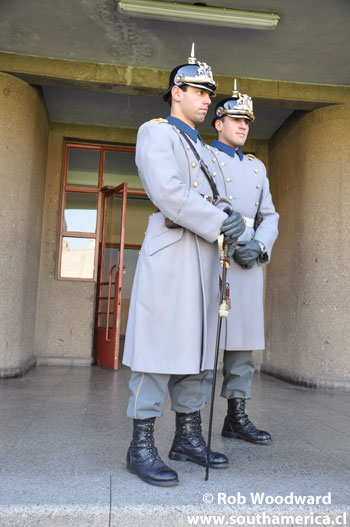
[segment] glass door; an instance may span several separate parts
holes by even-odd
[[[149,216],[155,211],[155,207],[148,198],[143,189],[129,189],[126,182],[116,187],[103,187],[103,210],[101,232],[101,240],[97,289],[95,340],[95,356],[97,365],[117,370],[120,356],[123,350],[123,345],[126,329],[133,281],[140,249],[147,226]]]
[[[124,259],[125,229],[128,184],[124,183],[114,188],[106,187],[102,188],[103,196],[103,209],[99,272],[97,286],[97,300],[95,338],[95,356],[97,365],[117,370],[119,358],[122,302],[122,291],[123,275],[125,271]]]

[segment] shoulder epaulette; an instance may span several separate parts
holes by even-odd
[[[246,154],[246,156],[250,159],[255,159],[259,161],[261,161],[261,160],[252,154]]]
[[[154,118],[156,119],[152,119],[151,122],[154,122],[158,124],[163,123],[168,123],[167,119],[161,118]]]

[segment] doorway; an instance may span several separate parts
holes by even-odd
[[[103,208],[101,230],[96,301],[95,332],[95,356],[97,365],[117,370],[122,356],[125,335],[129,310],[131,291],[139,253],[147,226],[149,216],[154,212],[155,208],[143,189],[128,189],[128,183],[124,182],[116,187],[102,187],[103,197]]]

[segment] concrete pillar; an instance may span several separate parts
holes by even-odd
[[[0,143],[1,147],[0,168],[1,191],[0,196],[0,214],[1,218],[0,243],[0,378],[21,375],[35,364],[35,353],[34,344],[42,218],[49,124],[47,112],[40,91],[17,78],[0,72]]]
[[[292,116],[270,141],[269,158],[271,189],[276,208],[280,214],[280,232],[267,273],[266,296],[266,343],[262,371],[305,386],[346,389],[350,389],[350,179],[350,105],[338,105]]]

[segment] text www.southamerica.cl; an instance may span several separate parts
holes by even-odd
[[[347,513],[345,512],[334,516],[317,514],[301,515],[274,515],[263,512],[252,515],[238,515],[234,516],[214,515],[188,515],[187,518],[188,525],[240,525],[244,526],[249,525],[260,525],[264,526],[271,525],[289,525],[293,526],[297,525],[306,526],[319,526],[328,525],[339,526],[337,525],[346,526],[347,524]]]

